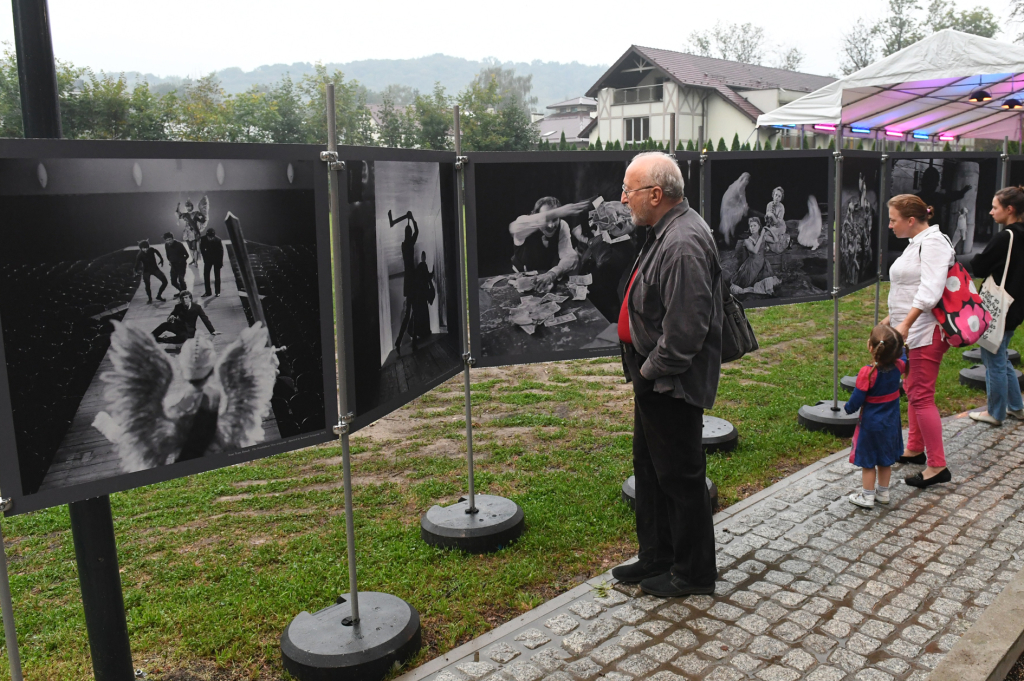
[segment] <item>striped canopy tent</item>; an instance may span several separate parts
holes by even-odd
[[[828,130],[841,125],[843,133],[874,137],[951,141],[962,138],[1009,139],[1021,140],[1024,133],[1024,46],[1016,45],[946,29],[786,105],[758,117],[757,126],[788,127],[806,125]]]

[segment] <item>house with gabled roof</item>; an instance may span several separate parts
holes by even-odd
[[[587,148],[588,144],[588,131],[592,128],[597,115],[597,100],[590,97],[577,97],[547,106],[549,113],[535,122],[542,143],[559,144],[563,133],[567,143],[577,147]]]
[[[793,128],[770,128],[758,130],[756,124],[758,116],[795,100],[832,82],[835,78],[633,45],[602,76],[585,95],[597,99],[597,121],[588,132],[590,141],[632,143],[649,139],[666,144],[681,140],[684,146],[691,139],[696,147],[702,139],[731,141],[737,133],[741,142],[774,144],[781,139],[784,147],[799,147],[800,130]],[[827,137],[821,133],[820,138],[827,146]],[[809,138],[815,131],[805,130]]]

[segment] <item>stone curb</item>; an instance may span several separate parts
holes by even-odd
[[[1002,681],[1024,651],[1024,571],[1020,571],[1007,585],[981,616],[942,659],[929,676],[929,681]]]
[[[419,681],[457,661],[475,653],[526,625],[536,621],[591,591],[596,585],[613,581],[610,570],[591,579],[526,613],[398,677],[393,681]],[[819,470],[849,456],[850,448],[846,448],[817,461],[747,498],[715,514],[713,520],[716,526],[723,523],[762,500],[775,494]],[[636,559],[632,559],[623,564],[629,563]]]

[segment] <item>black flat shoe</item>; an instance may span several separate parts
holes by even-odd
[[[641,590],[647,594],[662,597],[677,597],[696,594],[713,595],[715,587],[714,581],[708,585],[693,585],[669,572],[660,575],[643,580],[640,584]]]
[[[923,453],[915,455],[909,456],[901,455],[897,462],[907,464],[916,464],[921,465],[926,464],[926,455]]]
[[[921,488],[925,488],[935,484],[951,482],[951,473],[947,467],[940,472],[930,478],[925,479],[921,472],[915,475],[904,479],[904,481],[907,485]]]
[[[613,568],[612,573],[613,578],[622,583],[631,584],[639,583],[646,579],[668,573],[671,567],[671,563],[642,563],[638,561],[627,565],[624,565]]]

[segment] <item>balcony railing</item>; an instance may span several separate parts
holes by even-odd
[[[663,101],[663,85],[658,85],[616,89],[613,95],[613,105],[652,102],[658,102]]]

